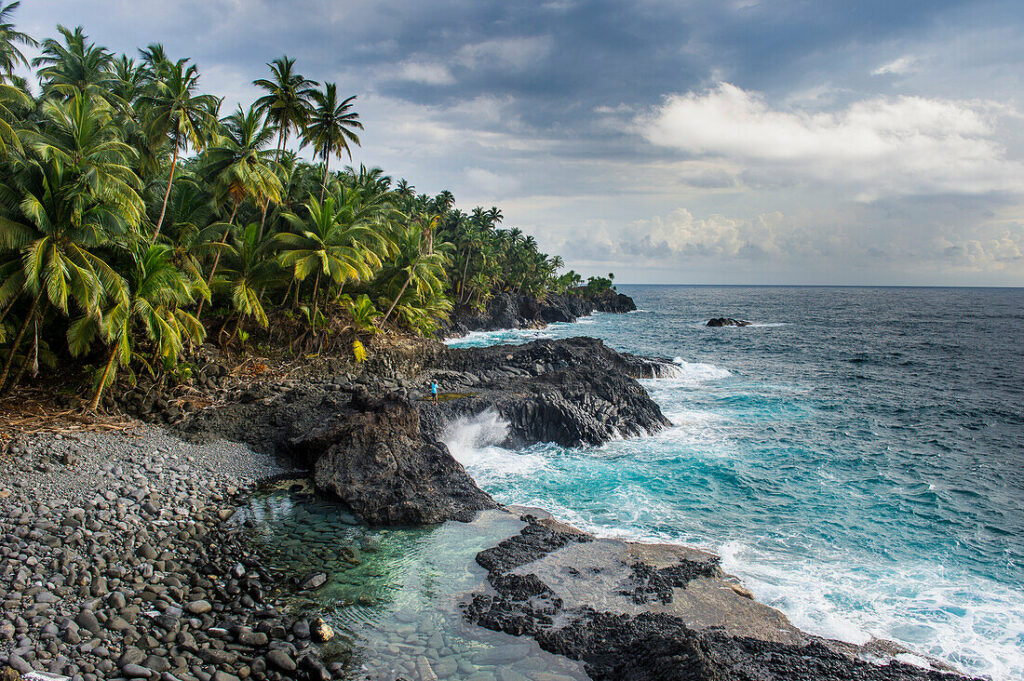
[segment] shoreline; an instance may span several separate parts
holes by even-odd
[[[198,501],[209,500],[213,503],[222,503],[230,496],[238,495],[243,490],[252,491],[257,480],[288,473],[309,474],[303,465],[292,462],[290,466],[283,465],[284,460],[276,457],[272,451],[275,447],[272,441],[263,441],[265,447],[255,448],[240,443],[246,436],[259,439],[261,431],[250,415],[259,415],[268,419],[268,424],[277,423],[283,419],[288,419],[287,415],[302,413],[304,418],[288,424],[292,431],[282,431],[278,438],[282,441],[287,440],[287,432],[297,431],[308,436],[311,432],[310,424],[323,424],[324,419],[323,414],[334,414],[341,424],[346,424],[351,418],[352,411],[339,411],[349,398],[367,400],[358,396],[367,390],[371,393],[377,390],[384,392],[395,390],[403,392],[410,398],[416,394],[414,387],[418,382],[418,378],[401,378],[402,372],[396,370],[395,377],[386,379],[381,376],[376,376],[371,383],[366,385],[355,383],[343,385],[336,382],[337,378],[320,377],[320,383],[301,386],[293,386],[289,388],[271,387],[263,393],[252,395],[244,405],[237,405],[241,410],[227,421],[213,422],[210,430],[206,432],[207,438],[200,437],[198,443],[193,438],[185,439],[186,432],[178,431],[166,431],[152,426],[138,425],[143,433],[142,442],[150,442],[145,438],[154,438],[158,442],[164,442],[162,446],[176,451],[160,452],[160,445],[155,447],[156,452],[165,457],[172,453],[176,455],[182,452],[194,452],[183,456],[192,458],[177,475],[186,476],[186,480],[172,479],[172,483],[182,483],[184,487],[175,491],[180,495],[186,489],[193,493]],[[542,387],[550,381],[562,382],[563,369],[559,369],[560,364],[564,364],[567,359],[577,357],[576,361],[582,362],[581,366],[588,366],[598,360],[595,354],[596,348],[605,348],[602,344],[592,341],[568,340],[556,342],[547,341],[533,344],[529,347],[516,348],[511,346],[498,349],[480,349],[468,354],[455,354],[447,357],[440,365],[443,371],[447,371],[450,380],[462,380],[479,382],[485,377],[473,373],[475,364],[462,365],[460,357],[470,357],[476,362],[488,366],[496,366],[489,363],[492,358],[501,357],[501,361],[506,363],[501,370],[501,376],[492,376],[486,380],[502,382],[504,392],[508,391],[512,382],[521,387],[517,389],[539,389],[544,394]],[[275,668],[266,662],[267,655],[273,651],[275,643],[280,643],[276,649],[282,649],[292,662],[298,664],[299,657],[306,661],[302,663],[312,670],[324,669],[325,679],[337,674],[340,670],[328,670],[321,665],[316,667],[316,657],[310,653],[316,649],[309,643],[308,632],[300,624],[299,633],[307,632],[305,638],[291,631],[289,622],[289,627],[282,626],[278,633],[284,632],[284,636],[273,641],[269,640],[264,643],[264,649],[253,649],[250,654],[233,658],[230,662],[218,657],[216,653],[212,654],[207,653],[206,657],[221,661],[217,663],[211,663],[198,655],[194,655],[187,650],[173,649],[177,641],[176,635],[167,643],[171,648],[161,645],[162,641],[154,639],[157,644],[156,649],[166,651],[165,655],[155,655],[159,659],[165,659],[169,664],[181,662],[177,658],[182,658],[187,664],[183,670],[179,665],[160,672],[152,668],[151,673],[132,667],[130,671],[138,678],[157,678],[173,669],[178,673],[169,675],[184,681],[195,679],[199,681],[232,681],[231,677],[242,679],[251,676],[255,679],[269,678],[275,680],[274,674],[285,670]],[[67,590],[68,602],[59,604],[54,610],[59,614],[59,621],[54,622],[52,617],[47,623],[40,619],[40,613],[54,608],[44,608],[38,611],[32,611],[36,604],[26,599],[34,599],[41,591],[35,592],[28,597],[22,596],[18,598],[16,606],[13,598],[9,598],[12,606],[23,608],[23,612],[34,612],[33,618],[23,618],[24,624],[15,619],[13,633],[9,638],[4,635],[10,628],[4,627],[0,632],[0,666],[5,663],[11,663],[10,659],[5,660],[4,656],[15,650],[19,651],[18,656],[14,661],[20,669],[27,669],[26,665],[38,668],[34,663],[38,662],[49,670],[50,667],[61,667],[54,660],[60,661],[62,644],[55,641],[63,641],[66,647],[68,633],[72,627],[66,622],[73,621],[78,617],[78,613],[72,612],[70,608],[83,603],[82,596],[75,596],[73,590]],[[132,522],[141,524],[147,521],[162,520],[167,508],[163,506],[163,499],[159,490],[141,494],[141,499],[130,501],[135,490],[121,489],[114,493],[115,500],[125,499],[123,504],[125,511],[119,515],[104,517],[100,515],[105,509],[100,509],[94,514],[95,508],[84,508],[82,513],[77,512],[77,507],[68,507],[68,513],[61,515],[54,525],[62,528],[67,515],[74,520],[87,523],[93,520],[101,529],[98,533],[103,534],[104,523],[115,528],[107,533],[116,536],[118,532],[123,533],[132,528],[127,523],[124,530],[118,525],[123,517],[135,518]],[[65,488],[77,479],[81,473],[82,459],[89,463],[96,455],[96,451],[79,454],[77,461],[72,451],[72,456],[65,461],[60,443],[68,441],[55,434],[49,441],[44,437],[29,441],[17,449],[31,451],[44,458],[48,458],[50,462],[42,465],[40,470],[33,473],[29,470],[21,470],[30,482],[34,481],[38,482],[41,476],[54,476],[58,480],[62,480]],[[120,449],[117,442],[129,440],[127,435],[113,434],[81,434],[67,440],[94,440],[101,443],[106,442],[108,451],[105,455],[119,461],[124,454],[134,467],[114,475],[106,475],[120,466],[115,465],[103,474],[90,479],[96,485],[95,492],[105,483],[121,487],[125,486],[125,479],[133,481],[137,478],[144,478],[155,475],[159,475],[163,467],[159,461],[149,461],[145,452],[126,455],[123,449],[128,446],[121,442]],[[108,677],[117,670],[125,673],[124,667],[129,664],[135,664],[144,667],[138,663],[148,661],[148,655],[138,661],[138,654],[134,653],[125,659],[125,643],[119,647],[115,644],[106,646],[98,645],[105,656],[94,656],[95,647],[84,650],[79,647],[72,647],[65,669],[74,671],[73,666],[80,664],[72,660],[85,659],[84,665],[92,665],[92,671],[85,672],[80,665],[77,670],[83,681],[95,681],[100,678]],[[211,628],[227,632],[224,636],[218,631],[215,636],[207,637],[214,650],[223,650],[216,645],[229,645],[224,643],[225,638],[234,646],[245,645],[237,638],[242,634],[247,640],[261,642],[261,637],[249,638],[248,632],[241,630],[245,625],[234,624],[230,627],[221,627],[213,626],[214,622],[199,620],[198,631],[207,631]],[[651,614],[638,611],[623,612],[619,611],[611,613],[617,618],[612,629],[607,630],[603,635],[620,637],[622,641],[632,640],[634,645],[638,644],[637,633],[631,629],[639,617],[645,617]],[[221,450],[225,450],[236,458],[235,463],[246,460],[249,467],[262,472],[262,474],[251,478],[252,471],[242,472],[229,466],[223,469],[209,469],[209,465],[204,466],[197,452],[211,452],[215,454],[219,451],[226,456]],[[652,360],[625,355],[605,349],[601,352],[608,352],[610,357],[617,357],[619,363],[615,368],[611,365],[603,366],[603,372],[609,374],[627,372],[639,373],[643,376],[647,370],[651,372]],[[672,564],[658,564],[656,571],[669,568],[667,582],[656,585],[660,600],[667,593],[671,598],[671,602],[683,603],[690,602],[685,592],[690,580],[686,580],[680,585],[673,581],[677,578],[672,576],[674,568]],[[437,424],[426,423],[427,432],[436,435],[439,425],[450,421],[458,415],[461,408],[476,412],[481,402],[475,402],[471,407],[467,407],[467,403],[457,401],[441,410],[418,410],[421,415],[432,414],[441,419]],[[39,510],[39,502],[34,505],[19,492],[0,499],[0,503],[5,509],[16,502],[26,506],[26,510],[18,514],[18,523],[27,512],[26,525],[33,524],[32,513],[46,518],[54,517],[50,509],[44,505],[44,511]],[[692,631],[684,621],[666,620],[660,623],[668,630],[675,631],[675,638],[665,639],[661,642],[667,646],[679,645],[689,645],[693,642]],[[646,551],[657,551],[656,547],[666,545],[653,543],[637,542],[632,540],[592,538],[590,542],[596,545],[618,547],[611,552],[622,551],[621,546],[641,546],[654,548],[630,549],[642,553]],[[180,522],[191,522],[199,517],[199,525],[211,523],[223,523],[229,515],[222,518],[215,513],[211,516],[207,515],[205,521],[199,513],[207,501],[204,505],[194,504],[195,510],[168,519]],[[727,614],[734,611],[734,607],[745,607],[744,603],[757,603],[749,598],[749,593],[744,593],[742,587],[728,586],[733,604],[720,612]],[[586,658],[590,654],[586,649],[577,647],[571,649],[561,650],[561,643],[548,641],[553,652],[565,654],[574,659],[580,659],[594,664]],[[95,599],[109,598],[110,582],[96,590],[108,592],[99,596],[93,596],[91,584],[92,580],[88,580],[90,590],[88,595],[93,609],[109,610],[108,601]],[[629,565],[621,560],[621,565],[615,570],[608,569],[606,574],[618,574],[617,580],[626,582],[637,579],[636,574],[631,574]],[[522,608],[522,603],[516,602],[514,590],[508,594],[503,594],[507,601],[500,606],[506,610],[498,613],[506,616],[517,608]],[[228,478],[204,490],[197,477],[211,474],[218,475],[218,471]],[[8,551],[4,556],[4,562],[0,562],[0,575],[17,577],[19,571],[12,569],[11,556]],[[892,672],[897,675],[885,678],[919,678],[921,672],[915,668],[901,667]],[[696,551],[705,556],[712,554],[681,545],[677,545],[667,552],[682,560],[689,551]],[[507,619],[498,618],[490,620],[491,628],[508,633],[531,633],[525,629],[517,631],[507,631]],[[0,489],[21,488],[11,476],[18,473],[13,471],[5,471],[6,475],[0,478]],[[135,581],[145,592],[145,584],[155,581],[160,582],[161,576],[154,577],[159,571],[154,567],[148,578],[145,575],[147,570],[139,575],[140,580]],[[536,558],[543,565],[543,561],[552,560],[562,561],[561,555],[553,549],[541,552]],[[561,533],[579,533],[576,529],[549,518]],[[777,613],[768,619],[778,616],[785,620],[781,613],[763,604],[758,604],[759,611],[763,617],[767,613]],[[576,622],[582,629],[576,633],[582,634],[597,621],[592,618]],[[222,430],[226,424],[230,425],[232,419],[241,431],[233,436]],[[837,661],[833,654],[844,655],[826,646],[823,655],[830,656],[831,664],[846,664]],[[64,585],[56,584],[46,587],[47,592],[58,599],[58,604],[64,596],[54,591]],[[503,576],[509,571],[496,571],[494,577],[500,585],[508,580]],[[27,593],[31,586],[11,584],[20,595]],[[570,561],[561,563],[560,569],[581,571],[579,567],[575,567]],[[574,606],[576,612],[588,608],[592,612],[596,612],[594,608],[578,601]],[[168,603],[166,607],[182,609],[188,603],[181,603],[182,598],[178,598],[174,604]],[[560,359],[558,354],[551,354],[555,351],[581,352],[579,356],[570,354]],[[211,603],[211,610],[219,605],[230,610],[232,603]],[[110,613],[105,615],[104,623],[122,615]],[[304,404],[318,404],[320,409],[304,410]],[[430,362],[420,368],[429,372],[440,370],[435,367],[430,369]],[[660,618],[673,617],[672,613],[660,612],[655,614]],[[368,402],[364,402],[361,409],[379,409]],[[555,589],[562,588],[557,584],[552,585],[544,584],[553,594]],[[253,613],[233,613],[241,618],[253,617]],[[230,570],[235,566],[226,564],[224,568],[230,579]],[[648,627],[643,630],[652,635],[656,634],[657,626],[654,631]],[[723,645],[730,646],[734,644],[719,640],[715,645]],[[218,664],[226,665],[227,671],[215,669]],[[911,652],[901,649],[889,656]],[[809,637],[800,640],[814,642],[818,637]],[[385,387],[383,381],[391,381],[394,387]],[[827,675],[819,675],[806,678],[832,678]],[[11,530],[16,528],[4,526],[3,530],[9,534]],[[38,639],[34,642],[29,633],[36,633]],[[153,666],[163,667],[163,663],[152,661]],[[254,660],[263,659],[262,669]],[[647,394],[632,378],[636,388]],[[217,670],[223,672],[221,677],[215,679]],[[224,494],[231,488],[235,488],[232,495]],[[333,440],[321,440],[322,445],[328,444]],[[622,593],[612,593],[611,597],[618,598]],[[647,574],[645,578],[649,583],[653,575]],[[494,399],[500,400],[500,395],[505,393],[498,392]],[[588,391],[581,399],[590,399]],[[560,419],[559,411],[551,418]],[[142,627],[150,626],[149,622],[143,621]],[[565,615],[561,607],[556,614]],[[151,505],[149,511],[144,507],[147,502]],[[37,660],[31,660],[31,654],[36,654]],[[384,364],[397,364],[388,359]],[[27,462],[30,470],[35,462]],[[120,599],[115,597],[116,605],[120,605]],[[49,650],[56,645],[57,653]],[[255,633],[268,633],[259,631],[251,627]],[[106,664],[99,666],[101,660],[106,660]],[[654,576],[654,581],[657,582],[662,578]],[[161,501],[161,508],[157,508],[157,501]],[[796,631],[787,621],[785,625]],[[153,515],[150,510],[158,511],[157,515]],[[601,380],[601,377],[592,377],[593,380]],[[217,465],[224,462],[215,457],[214,461],[221,461]],[[559,596],[564,603],[569,600]],[[94,451],[98,447],[94,445],[90,448]],[[304,643],[301,649],[296,643]],[[847,644],[839,644],[848,650]],[[201,649],[197,648],[195,652],[201,654]],[[209,675],[209,679],[203,678],[203,674]],[[616,678],[599,676],[593,678]],[[65,527],[74,528],[73,523]],[[555,555],[557,558],[550,558],[549,554]],[[43,544],[36,546],[40,551]],[[738,639],[735,635],[728,640]],[[137,620],[139,613],[133,613]],[[387,410],[388,406],[384,403],[383,408]],[[539,355],[541,363],[536,363]],[[34,565],[42,565],[38,560]],[[716,579],[724,575],[714,575]],[[644,587],[640,591],[643,598]],[[98,531],[89,529],[92,534]],[[118,636],[112,635],[115,642]],[[104,673],[96,674],[97,669]],[[770,641],[773,645],[780,642]],[[437,357],[430,361],[437,362]],[[21,451],[14,451],[15,456]],[[328,395],[336,396],[328,399]],[[91,535],[83,535],[88,539]],[[294,648],[290,649],[286,645],[290,645]],[[512,407],[519,408],[515,403]],[[132,559],[127,557],[129,564]],[[668,592],[664,591],[667,584]],[[519,353],[524,353],[521,359]],[[10,518],[15,516],[10,512]],[[663,605],[669,605],[662,600]],[[162,681],[172,681],[166,678]],[[205,623],[206,629],[201,628]],[[272,630],[275,625],[268,627]],[[600,436],[607,438],[607,434]],[[496,584],[492,579],[492,586]],[[306,655],[299,655],[300,651]],[[132,553],[129,547],[128,554]],[[92,677],[85,676],[90,673]],[[591,555],[588,559],[595,558]],[[129,622],[129,627],[134,626]],[[711,559],[703,561],[707,563]],[[172,509],[174,504],[170,503]],[[541,641],[543,647],[545,643]]]

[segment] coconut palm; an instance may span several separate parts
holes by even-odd
[[[254,106],[245,111],[239,106],[235,113],[222,120],[222,132],[215,145],[207,149],[201,175],[213,184],[220,203],[231,205],[230,217],[225,225],[222,243],[226,243],[239,207],[247,199],[251,199],[261,206],[266,201],[281,201],[281,183],[273,167],[272,152],[267,149],[273,137],[274,128],[267,124],[261,112]],[[221,253],[217,250],[207,281],[211,283],[218,267]],[[200,314],[203,306],[202,301],[199,308]]]
[[[39,77],[43,84],[43,94],[48,97],[55,95],[66,98],[80,92],[111,99],[110,87],[114,84],[111,69],[114,55],[106,48],[89,42],[81,26],[71,29],[58,24],[58,30],[64,38],[64,44],[49,37],[41,43],[41,55],[32,60],[32,67],[40,68]]]
[[[31,110],[34,104],[32,98],[20,89],[7,83],[0,83],[0,159],[8,154],[9,148],[13,147],[17,150],[21,150],[21,140],[14,127],[25,111]]]
[[[310,117],[310,100],[318,83],[299,74],[294,71],[295,60],[283,55],[268,64],[272,73],[272,79],[256,79],[253,84],[269,93],[256,100],[255,105],[265,112],[268,119],[277,127],[278,137],[276,161],[280,161],[282,151],[287,143],[290,132],[303,130]]]
[[[321,278],[325,276],[339,288],[349,281],[367,281],[381,264],[381,258],[392,244],[378,229],[380,212],[376,206],[363,206],[355,192],[343,190],[339,197],[329,196],[322,202],[311,195],[300,214],[285,212],[283,217],[293,231],[280,233],[276,236],[282,252],[279,258],[281,265],[293,270],[293,277],[299,284],[315,272],[315,279],[312,297],[315,320],[318,310],[318,294]]]
[[[364,129],[357,112],[352,111],[355,94],[338,103],[337,87],[335,83],[325,83],[323,91],[314,90],[310,95],[315,106],[303,134],[303,143],[311,145],[314,151],[314,160],[318,155],[324,162],[324,167],[320,199],[322,202],[327,186],[330,158],[346,152],[351,160],[351,144],[360,145],[360,139],[354,131]]]
[[[24,277],[23,290],[33,298],[28,312],[13,342],[0,378],[0,388],[7,380],[13,357],[43,298],[66,316],[71,300],[88,313],[94,313],[103,298],[120,292],[120,280],[108,262],[95,251],[117,239],[129,237],[131,229],[138,225],[142,212],[138,181],[129,166],[135,151],[118,140],[109,105],[78,93],[68,100],[44,102],[41,130],[25,135],[30,157],[18,163],[9,192],[20,197],[16,212],[0,223],[0,246],[22,252]]]
[[[427,225],[437,216],[429,217],[422,215],[401,229],[396,239],[399,252],[381,275],[380,280],[385,291],[390,291],[393,297],[389,307],[380,322],[380,326],[384,325],[405,295],[409,291],[419,303],[444,294],[445,269],[449,263],[449,244],[443,244],[444,248],[429,252],[425,248]]]
[[[214,282],[214,287],[230,293],[234,308],[239,315],[239,326],[243,317],[251,317],[263,328],[268,327],[268,319],[261,301],[262,289],[281,271],[272,255],[273,244],[271,240],[259,241],[258,224],[252,223],[227,243],[224,252],[225,263]]]
[[[195,65],[186,65],[185,60],[181,60],[166,67],[162,76],[154,81],[152,92],[140,96],[140,104],[145,107],[148,117],[148,128],[151,138],[167,139],[171,147],[172,156],[169,174],[160,214],[150,242],[155,242],[161,230],[180,153],[189,147],[198,152],[204,148],[210,131],[216,120],[216,112],[219,107],[219,100],[211,95],[194,93],[198,85],[199,73]]]
[[[16,1],[5,5],[0,5],[0,83],[13,78],[15,68],[20,65],[29,66],[29,62],[19,48],[19,45],[25,47],[36,47],[39,43],[26,34],[16,30],[11,20],[14,12],[20,6],[20,2]]]
[[[90,337],[95,329],[110,348],[108,359],[98,381],[90,409],[97,410],[104,389],[114,380],[118,366],[127,366],[136,354],[134,346],[135,328],[141,327],[149,341],[153,343],[156,356],[168,362],[176,361],[186,342],[203,342],[205,331],[196,317],[184,310],[182,306],[194,302],[194,289],[190,281],[174,265],[171,259],[171,248],[162,244],[135,245],[131,252],[131,263],[127,269],[125,286],[109,308],[105,309],[100,318],[85,316],[69,327],[69,344],[73,351],[80,353],[87,349]]]

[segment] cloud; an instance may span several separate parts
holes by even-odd
[[[410,61],[406,61],[391,69],[392,77],[396,79],[432,85],[452,85],[457,81],[447,66],[442,64]]]
[[[654,145],[678,149],[692,155],[738,159],[750,167],[773,172],[782,170],[795,177],[837,183],[854,190],[863,201],[890,195],[930,193],[977,193],[1019,190],[1024,180],[1024,164],[1007,157],[994,132],[1000,116],[1016,116],[1015,112],[990,102],[944,100],[910,96],[864,99],[835,112],[772,109],[762,96],[723,82],[709,91],[668,96],[661,106],[635,120],[638,131]]]
[[[899,75],[904,74],[911,70],[916,61],[913,57],[908,56],[904,56],[896,59],[875,69],[871,73],[876,76],[890,74]]]
[[[454,63],[472,70],[485,68],[521,72],[545,59],[552,52],[553,40],[549,35],[493,39],[464,45],[456,53]]]

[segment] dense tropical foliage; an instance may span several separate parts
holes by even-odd
[[[172,60],[160,44],[148,45],[136,57],[115,54],[91,41],[82,28],[57,27],[58,36],[37,42],[12,24],[17,2],[0,6],[0,390],[10,390],[27,374],[74,359],[93,368],[92,408],[117,376],[168,370],[205,340],[242,348],[253,333],[272,333],[278,319],[288,330],[287,343],[294,352],[320,352],[338,342],[360,361],[367,355],[362,340],[384,330],[432,334],[455,307],[481,308],[499,291],[542,297],[550,293],[594,292],[611,286],[610,278],[585,281],[573,271],[559,275],[561,259],[541,254],[534,239],[517,229],[500,228],[503,216],[498,208],[459,211],[451,193],[419,195],[405,179],[395,182],[377,168],[331,170],[331,160],[351,157],[362,127],[354,96],[341,96],[335,83],[319,83],[297,72],[294,60],[284,56],[269,63],[270,75],[253,83],[266,94],[225,116],[220,99],[201,90],[200,69],[187,58]],[[29,63],[21,49],[38,45],[40,55]],[[34,67],[38,85],[16,75]],[[312,163],[297,155],[305,149]]]

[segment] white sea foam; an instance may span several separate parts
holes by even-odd
[[[662,364],[661,375],[655,379],[645,379],[658,381],[658,384],[668,387],[693,387],[704,383],[729,377],[733,374],[726,369],[713,364],[697,362],[688,362],[677,356],[671,364]]]
[[[940,659],[971,673],[1007,681],[1024,677],[1024,650],[1020,647],[1024,634],[1024,594],[1011,588],[973,575],[954,573],[934,563],[893,566],[881,565],[850,556],[807,557],[803,559],[773,554],[732,540],[717,548],[726,571],[740,576],[758,599],[783,611],[797,627],[816,634],[861,645],[874,638],[893,639],[924,655]]]
[[[460,417],[447,426],[441,438],[448,447],[453,457],[463,465],[478,484],[487,485],[511,476],[522,476],[534,473],[546,467],[544,457],[534,453],[513,451],[499,446],[507,438],[509,425],[496,411],[489,409],[471,417]]]

